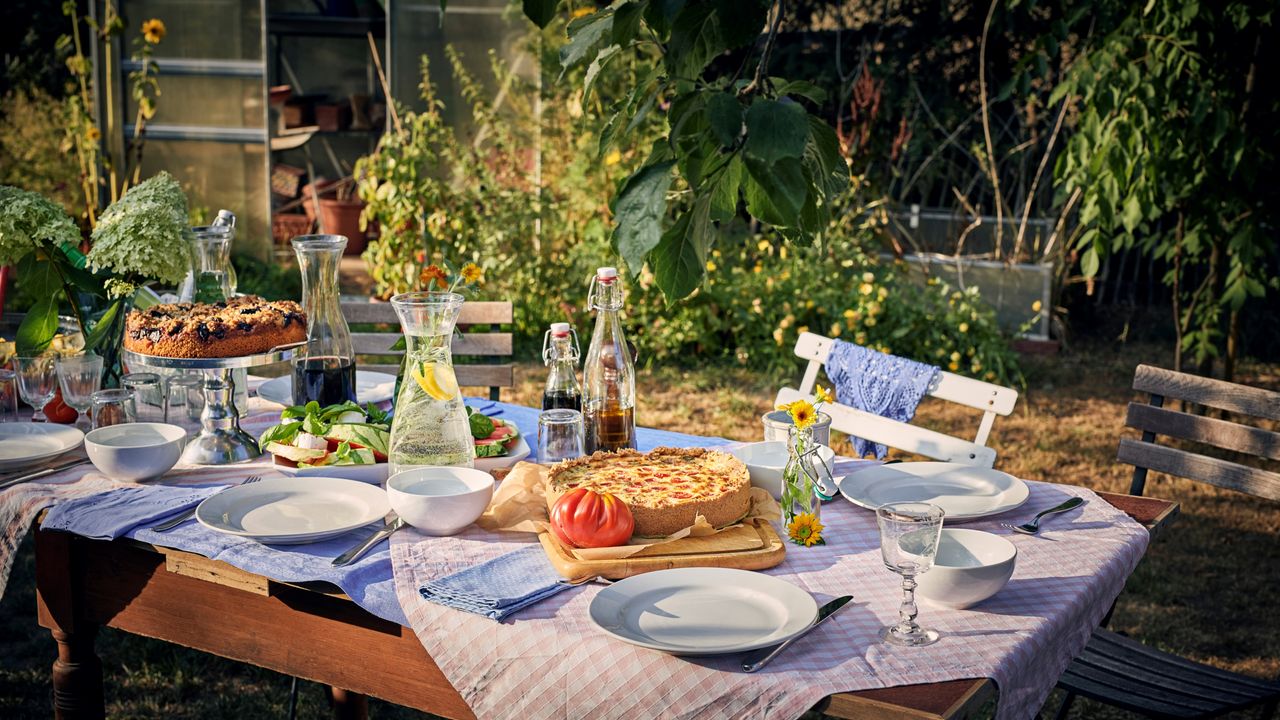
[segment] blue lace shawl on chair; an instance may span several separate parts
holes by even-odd
[[[837,402],[883,417],[906,423],[912,419],[919,403],[940,371],[938,367],[873,350],[836,339],[825,365],[827,374],[833,384]],[[853,437],[854,446],[858,457],[864,457],[872,451],[877,459],[883,459],[888,449],[884,445]]]

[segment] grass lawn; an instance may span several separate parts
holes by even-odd
[[[1182,502],[1181,516],[1152,546],[1119,601],[1111,626],[1155,646],[1232,670],[1269,678],[1280,676],[1280,616],[1274,612],[1280,586],[1280,505],[1190,482],[1152,476],[1146,493]],[[1106,346],[1076,348],[1071,354],[1026,362],[1028,386],[1013,415],[997,421],[989,443],[1000,453],[997,467],[1024,478],[1076,484],[1107,491],[1127,491],[1130,469],[1114,462],[1118,437],[1137,433],[1123,429],[1125,404],[1137,396],[1129,389],[1135,365],[1141,362],[1170,366],[1166,351],[1152,346]],[[106,674],[108,713],[114,717],[282,717],[290,679],[278,674],[107,629],[97,641]],[[769,409],[776,386],[737,369],[641,372],[639,422],[672,430],[750,440],[760,437],[759,415]],[[8,593],[0,604],[0,717],[47,717],[53,643],[35,622],[33,554],[30,539],[20,553]],[[970,436],[977,428],[978,412],[931,400],[921,406],[917,422],[945,432]],[[503,399],[534,405],[541,393],[542,367],[530,365],[520,370],[521,385]],[[298,717],[324,717],[328,712],[320,686],[303,682]],[[1280,389],[1280,368],[1246,365],[1239,381],[1262,387]],[[373,701],[370,713],[377,718],[422,717],[419,713]],[[1084,701],[1075,704],[1072,718],[1124,717]]]

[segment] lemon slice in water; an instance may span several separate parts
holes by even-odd
[[[414,369],[411,374],[420,387],[431,397],[437,400],[446,401],[455,398],[459,391],[455,372],[449,365],[437,362],[426,363],[419,369]]]

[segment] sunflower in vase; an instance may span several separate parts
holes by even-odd
[[[821,502],[825,498],[820,494],[819,471],[814,462],[822,463],[828,476],[831,471],[817,454],[817,445],[812,437],[820,406],[834,401],[830,390],[819,386],[812,400],[803,398],[777,407],[788,413],[792,422],[788,443],[789,458],[783,474],[781,502],[785,526],[792,542],[806,547],[825,543],[820,515]]]

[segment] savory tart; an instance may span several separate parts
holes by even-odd
[[[547,494],[548,509],[565,493],[578,488],[585,488],[614,495],[629,507],[635,519],[634,535],[650,537],[666,536],[693,524],[697,515],[702,515],[713,527],[724,527],[740,520],[749,512],[751,484],[746,466],[734,456],[714,450],[658,448],[648,453],[626,450],[615,452],[601,452],[557,465],[548,473]]]
[[[228,301],[210,304],[198,303],[159,304],[143,310],[131,310],[126,320],[124,348],[145,355],[178,358],[213,358],[246,356],[266,352],[276,347],[302,342],[306,339],[307,318],[299,304],[292,301],[266,301],[256,296],[239,296]]]

